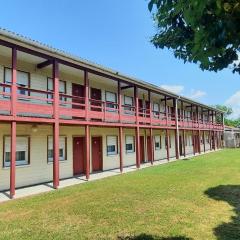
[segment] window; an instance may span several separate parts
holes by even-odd
[[[59,93],[66,94],[66,81],[60,80],[59,81]],[[52,78],[47,78],[47,91],[53,92],[53,82]],[[66,98],[62,96],[59,97],[60,101],[66,101]],[[53,95],[52,94],[48,94],[47,98],[49,99],[53,99]]]
[[[132,107],[133,105],[133,97],[125,96],[124,97],[124,106],[125,104],[124,110],[131,111],[132,111],[131,105]],[[129,106],[131,107],[128,107]]]
[[[107,110],[109,111],[115,111],[112,109],[116,109],[117,107],[116,102],[117,104],[117,97],[116,93],[110,92],[105,91],[107,92],[104,94],[106,94],[105,98],[107,103],[106,106],[107,108],[111,108],[109,109]]]
[[[153,109],[154,115],[155,117],[159,116],[159,104],[157,103],[153,103]]]
[[[59,139],[59,160],[62,161],[67,160],[67,137],[64,136],[60,136]],[[48,162],[53,162],[53,138],[52,136],[48,136],[48,147],[47,152],[48,158]]]
[[[127,153],[131,153],[135,151],[134,148],[134,136],[126,136],[126,151]]]
[[[162,148],[161,143],[161,136],[159,135],[160,136],[155,136],[155,150],[160,150]]]
[[[118,152],[118,140],[117,136],[107,136],[107,155],[116,155]]]
[[[16,166],[25,165],[29,164],[30,157],[29,154],[29,149],[30,137],[23,137],[17,136],[16,141]],[[4,167],[9,167],[10,165],[11,158],[10,155],[11,141],[11,137],[9,136],[5,136],[4,139],[4,164],[3,162]]]
[[[30,74],[26,72],[18,71],[17,72],[17,86],[20,87],[29,88],[30,86]],[[4,82],[7,84],[11,84],[12,82],[12,69],[8,68],[4,68]],[[23,95],[29,95],[29,91],[25,89],[18,89],[18,94]],[[10,92],[10,88],[6,88],[5,91],[9,93]]]

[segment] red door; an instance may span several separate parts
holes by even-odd
[[[150,162],[152,157],[151,142],[151,138],[149,135],[147,138],[147,150],[148,162]]]
[[[84,86],[78,84],[72,83],[72,95],[75,96],[80,97],[84,97],[85,95],[85,90]],[[72,100],[73,103],[84,104],[84,99],[80,99],[74,98]],[[72,107],[76,109],[84,109],[84,106],[78,106],[80,105],[73,104]]]
[[[92,170],[95,171],[102,171],[102,164],[103,166],[102,161],[102,137],[92,137]]]
[[[144,145],[144,136],[140,136],[140,163],[144,163],[145,158],[144,154],[145,156]]]
[[[85,143],[85,137],[74,137],[73,140],[73,171],[74,175],[78,175],[85,172],[85,147],[84,149]]]
[[[91,110],[94,111],[102,111],[101,106],[101,89],[91,88],[91,99],[93,100],[97,100],[95,101],[91,101],[91,106],[98,106],[96,107],[91,107]]]

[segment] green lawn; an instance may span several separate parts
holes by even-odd
[[[98,239],[136,240],[140,239],[153,240],[161,239],[162,240],[206,239],[235,240],[240,239],[240,150],[224,150],[194,158],[145,169],[138,171],[64,189],[40,195],[12,201],[0,204],[0,239]]]

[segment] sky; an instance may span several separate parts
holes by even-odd
[[[25,0],[17,1],[7,0],[4,4],[4,11],[1,11],[0,18],[0,27],[7,29],[47,44],[51,46],[68,52],[72,54],[118,71],[121,73],[140,79],[168,89],[177,93],[209,105],[224,104],[233,108],[234,112],[232,117],[240,117],[240,75],[232,73],[230,68],[217,73],[203,71],[195,64],[185,63],[181,60],[174,58],[172,51],[167,49],[157,49],[149,42],[155,31],[154,23],[147,7],[147,0],[100,0],[91,1],[75,0],[45,0],[37,1]]]

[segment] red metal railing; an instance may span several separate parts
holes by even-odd
[[[17,116],[29,116],[47,118],[53,118],[53,106],[54,102],[53,97],[54,93],[51,91],[38,90],[19,86],[17,88]],[[136,106],[122,105],[120,110],[118,103],[104,101],[93,99],[89,99],[88,108],[88,118],[94,121],[119,122],[120,114],[122,123],[136,123]],[[60,119],[79,120],[85,120],[86,114],[86,106],[84,97],[75,96],[61,93],[59,95],[59,115]],[[175,118],[174,114],[158,111],[150,111],[150,109],[144,108],[139,108],[138,113],[138,118],[139,124],[155,125],[162,126],[175,126]],[[179,127],[190,128],[211,129],[222,130],[224,125],[215,123],[203,121],[201,118],[199,121],[193,120],[189,117],[178,115],[178,121]],[[10,84],[0,83],[0,114],[11,115],[11,90],[12,86]]]

